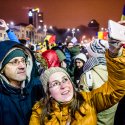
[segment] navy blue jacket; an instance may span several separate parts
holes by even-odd
[[[35,59],[32,53],[29,49],[18,43],[13,41],[3,41],[5,42],[0,42],[0,70],[2,65],[1,65],[4,58],[7,53],[14,47],[18,47],[24,49],[24,50],[28,55],[28,59],[30,63],[28,63],[27,74],[28,78],[25,82],[25,87],[21,89],[18,89],[13,87],[8,84],[9,82],[4,76],[4,75],[0,73],[0,125],[28,125],[33,105],[41,98],[44,96],[44,93],[42,85],[39,79],[38,73],[37,66],[35,62]]]

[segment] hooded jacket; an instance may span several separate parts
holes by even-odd
[[[80,111],[81,112],[77,111],[75,113],[75,119],[72,119],[70,123],[67,122],[71,119],[71,115],[68,111],[68,104],[66,105],[60,105],[56,102],[54,100],[52,106],[53,112],[49,115],[52,116],[48,118],[46,117],[44,122],[45,124],[46,125],[87,125],[97,125],[97,113],[98,113],[106,109],[107,109],[115,104],[124,96],[125,92],[125,85],[124,87],[125,81],[125,76],[123,75],[121,75],[125,73],[125,51],[122,56],[118,58],[110,58],[107,53],[107,58],[108,76],[108,81],[99,88],[94,90],[90,92],[80,92],[84,100],[79,109]],[[42,105],[41,107],[39,103],[40,102],[36,103],[33,109],[32,115],[30,121],[30,125],[40,125],[40,116],[42,112]]]
[[[46,60],[48,67],[48,68],[53,67],[60,67],[60,62],[57,54],[55,50],[48,50],[42,53],[42,57]]]
[[[9,82],[6,78],[1,72],[0,75],[0,124],[3,125],[28,125],[29,120],[31,113],[32,106],[33,106],[35,102],[39,100],[44,94],[43,88],[38,76],[38,72],[36,62],[35,64],[35,59],[31,51],[27,48],[23,46],[23,45],[13,41],[4,41],[0,42],[0,69],[1,71],[3,61],[6,56],[12,49],[17,48],[23,49],[25,53],[26,53],[28,57],[27,58],[29,63],[27,65],[27,79],[23,82],[25,86],[20,89],[21,88],[15,88],[10,85],[9,86]]]

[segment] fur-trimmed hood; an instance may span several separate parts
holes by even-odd
[[[31,49],[29,49],[23,45],[18,43],[14,41],[6,40],[8,41],[1,41],[0,44],[0,71],[2,68],[2,64],[4,60],[9,53],[15,49],[20,48],[18,49],[24,50],[24,52],[27,56],[28,63],[27,66],[27,76],[29,82],[31,78],[31,77],[35,75],[36,74],[38,74],[36,69],[37,67],[35,62],[35,58],[33,54],[30,50]],[[7,82],[9,81],[6,79],[5,78],[0,72],[0,76]]]

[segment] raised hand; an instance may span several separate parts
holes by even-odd
[[[116,39],[108,38],[109,44],[109,53],[111,57],[116,57],[118,55],[119,51],[121,48],[121,47],[125,48],[125,41],[120,41]],[[118,21],[119,24],[124,25],[125,25],[125,21]]]
[[[6,23],[3,19],[0,19],[0,26],[5,28],[5,30],[8,30],[9,28]]]

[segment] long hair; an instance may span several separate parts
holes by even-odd
[[[40,103],[42,108],[42,112],[40,121],[41,125],[45,125],[44,122],[44,121],[47,116],[48,119],[52,119],[51,118],[50,114],[53,112],[54,112],[52,108],[52,103],[54,99],[49,97],[51,96],[49,94],[47,95],[46,96],[43,100],[42,99]],[[77,111],[82,115],[84,116],[85,115],[81,113],[80,108],[81,104],[84,102],[84,98],[83,97],[79,92],[75,91],[75,88],[74,90],[74,95],[72,100],[70,104],[69,105],[68,109],[71,116],[72,121],[74,118],[75,120],[75,112]],[[61,106],[60,102],[59,105]]]

